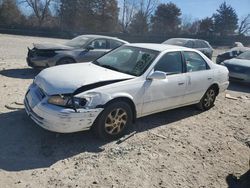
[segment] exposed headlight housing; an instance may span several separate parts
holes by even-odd
[[[91,93],[84,95],[80,97],[74,97],[70,95],[56,95],[52,96],[48,99],[48,103],[59,106],[71,108],[76,109],[86,107],[92,107],[96,105],[96,101],[100,101],[97,99],[100,99],[100,95],[99,95],[95,93]]]
[[[54,95],[56,96],[52,96],[48,99],[48,103],[53,104],[58,106],[62,106],[64,107],[68,106],[68,104],[71,99],[71,98],[70,96],[58,95]]]

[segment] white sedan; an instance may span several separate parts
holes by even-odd
[[[26,112],[37,124],[46,129],[51,131],[63,133],[68,133],[91,129],[95,132],[97,136],[103,139],[114,139],[124,135],[131,124],[138,118],[151,114],[187,105],[196,104],[202,110],[208,110],[213,106],[217,95],[227,89],[228,85],[228,71],[226,67],[218,65],[214,63],[199,51],[187,48],[161,44],[128,44],[114,50],[91,63],[83,63],[59,66],[45,69],[36,77],[27,92],[24,100]]]

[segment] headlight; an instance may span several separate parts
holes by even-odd
[[[71,108],[75,109],[79,108],[83,108],[84,107],[89,108],[94,107],[99,104],[100,100],[101,97],[99,93],[96,93],[92,92],[94,93],[89,93],[81,96],[79,97],[73,97],[69,95],[58,95],[52,96],[48,99],[48,103],[59,106]]]
[[[48,99],[48,103],[60,106],[64,106],[66,107],[71,99],[70,100],[70,96],[56,95],[57,96],[52,96]]]
[[[55,95],[57,96],[52,96],[48,99],[48,103],[59,106],[73,108],[80,108],[85,106],[88,101],[86,100],[88,99],[82,98],[78,98],[74,97],[72,98],[71,96],[59,95]]]

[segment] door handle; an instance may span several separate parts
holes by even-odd
[[[184,82],[180,82],[180,83],[177,84],[179,85],[184,85]]]
[[[209,77],[208,80],[212,80],[213,79]]]

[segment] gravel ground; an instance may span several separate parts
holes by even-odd
[[[9,35],[0,34],[0,93],[1,97],[0,104],[0,187],[100,187],[188,187],[192,188],[197,187],[231,187],[250,187],[250,173],[249,169],[250,145],[250,85],[235,83],[231,83],[229,88],[226,92],[219,95],[213,108],[205,112],[201,112],[190,106],[160,113],[139,119],[131,129],[137,133],[120,144],[115,141],[106,143],[96,140],[89,131],[70,134],[58,134],[46,131],[39,127],[28,118],[21,104],[28,86],[38,71],[28,68],[25,59],[27,52],[27,46],[32,46],[32,42],[64,42],[60,39],[55,39]],[[237,100],[227,99],[225,93],[235,96]],[[225,49],[216,50],[215,55],[221,51],[225,51]]]

